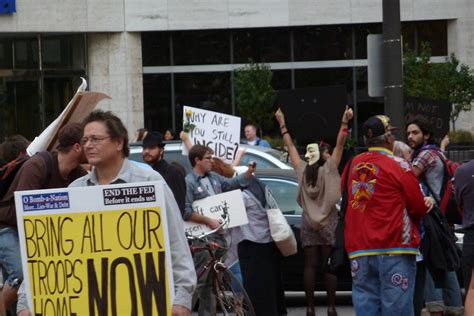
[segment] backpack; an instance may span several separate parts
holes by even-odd
[[[458,162],[454,162],[448,159],[447,160],[443,154],[436,150],[434,150],[443,163],[444,169],[443,181],[440,192],[440,200],[436,199],[433,191],[425,181],[425,183],[436,202],[443,215],[445,215],[449,224],[462,224],[462,209],[458,205],[455,199],[454,178],[454,174],[456,170],[461,164]]]
[[[0,200],[2,200],[9,189],[18,172],[23,165],[31,156],[24,155],[8,163],[1,168],[0,169]],[[51,153],[47,152],[40,152],[36,154],[44,160],[46,165],[45,176],[45,182],[43,188],[49,180],[51,176],[53,165],[53,159]],[[7,201],[1,201],[0,206],[4,206],[14,202],[12,199]]]

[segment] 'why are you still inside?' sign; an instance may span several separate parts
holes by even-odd
[[[240,140],[241,118],[227,114],[210,111],[192,107],[183,106],[183,124],[189,123],[195,126],[189,133],[190,138],[193,145],[198,144],[210,147],[214,152],[215,156],[229,163],[234,160],[239,146]],[[183,154],[187,156],[187,149],[183,145]]]

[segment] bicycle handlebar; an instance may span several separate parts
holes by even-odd
[[[228,214],[225,213],[222,215],[223,219],[222,223],[216,228],[212,230],[201,234],[196,236],[186,232],[186,236],[188,240],[201,240],[208,236],[213,234],[214,233],[215,233],[221,229],[225,226],[229,224],[229,218]]]

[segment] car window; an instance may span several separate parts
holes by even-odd
[[[284,214],[288,214],[301,215],[303,211],[301,207],[297,204],[296,200],[298,189],[296,182],[292,182],[285,180],[274,179],[268,178],[261,178],[262,181],[269,187],[273,194],[281,210]]]
[[[256,161],[257,163],[257,168],[260,169],[274,168],[278,168],[278,166],[277,166],[271,162],[261,157],[251,153],[245,153],[245,155],[241,158],[240,165],[243,166],[247,166],[250,161]]]

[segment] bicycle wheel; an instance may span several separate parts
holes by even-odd
[[[256,316],[251,302],[244,288],[236,276],[230,271],[227,270],[217,271],[214,280],[214,290],[216,295],[217,307],[217,315]]]

